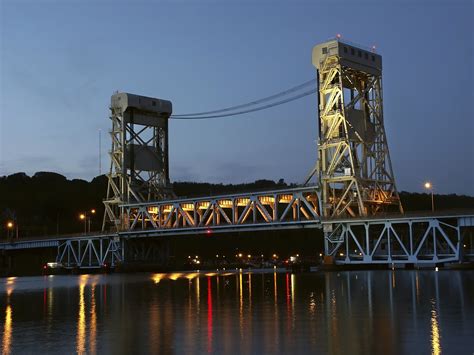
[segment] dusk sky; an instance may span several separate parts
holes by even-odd
[[[99,129],[102,133],[102,174],[109,169],[109,98],[116,90],[172,100],[175,114],[212,110],[247,102],[284,90],[314,78],[317,73],[311,62],[311,47],[340,33],[345,40],[376,47],[383,58],[384,114],[389,144],[398,190],[422,191],[425,179],[432,181],[437,193],[474,194],[474,143],[473,38],[474,2],[470,0],[422,1],[204,1],[193,0],[163,1],[45,1],[0,0],[0,176],[20,172],[55,171],[72,178],[90,179],[99,174],[98,151]],[[170,170],[172,181],[248,182],[263,178],[300,183],[315,164],[317,132],[317,97],[313,95],[279,107],[243,116],[207,120],[170,122]]]

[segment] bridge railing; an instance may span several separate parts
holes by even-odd
[[[283,225],[313,223],[320,220],[318,197],[315,187],[302,187],[290,189],[206,197],[183,199],[124,205],[125,215],[125,231],[156,230],[199,229],[211,231],[213,227],[223,228],[227,227],[242,227],[252,225]]]

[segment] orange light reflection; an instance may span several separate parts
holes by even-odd
[[[10,304],[8,304],[6,308],[5,315],[5,321],[3,334],[2,341],[2,354],[10,354],[11,352],[12,329],[12,308]]]

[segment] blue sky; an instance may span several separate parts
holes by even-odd
[[[399,190],[421,191],[424,180],[432,180],[437,192],[474,194],[473,23],[474,6],[471,0],[421,1],[132,1],[45,1],[0,0],[0,175],[18,172],[57,171],[71,178],[89,179],[98,174],[98,134],[102,131],[102,172],[110,168],[106,151],[110,150],[108,108],[110,96],[117,90],[168,99],[173,102],[175,113],[199,112],[230,106],[260,98],[299,84],[315,76],[315,69],[310,62],[313,45],[341,33],[344,39],[370,46],[375,44],[384,61],[384,112],[389,145]],[[300,183],[316,162],[317,102],[314,95],[283,106],[247,115],[218,120],[174,121],[170,122],[170,166],[172,179],[218,182],[246,182],[261,178],[278,179]]]

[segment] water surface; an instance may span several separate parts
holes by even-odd
[[[405,354],[473,354],[474,347],[474,271],[377,271],[323,272],[295,274],[283,272],[243,272],[206,273],[130,274],[24,277],[0,279],[0,321],[2,353],[145,353],[262,353]]]

